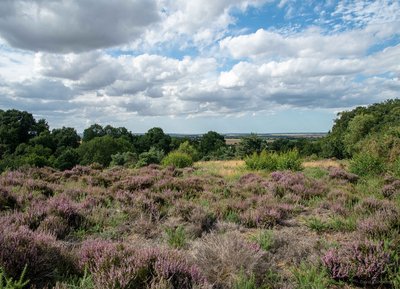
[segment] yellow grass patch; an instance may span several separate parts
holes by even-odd
[[[344,165],[336,160],[326,159],[323,160],[309,161],[307,161],[302,163],[303,167],[307,168],[310,167],[328,168],[331,167],[343,168],[344,166]]]

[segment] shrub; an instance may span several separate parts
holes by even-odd
[[[196,263],[199,267],[209,283],[213,284],[217,288],[231,288],[236,283],[238,278],[242,273],[247,278],[254,276],[256,282],[259,284],[263,277],[265,271],[264,254],[258,245],[246,241],[236,234],[232,233],[231,234],[219,235],[209,234],[194,244],[194,258]]]
[[[40,287],[45,285],[54,283],[59,274],[68,274],[74,267],[69,257],[56,242],[55,237],[47,234],[34,232],[24,227],[21,227],[16,230],[13,228],[4,228],[0,237],[0,265],[5,271],[8,276],[15,279],[20,277],[26,265],[26,272],[25,277],[30,280],[31,284]]]
[[[176,248],[183,248],[186,244],[186,235],[184,227],[180,226],[179,226],[175,228],[166,228],[165,230],[167,241],[167,242],[171,247]]]
[[[293,274],[295,278],[297,284],[296,288],[301,289],[322,289],[329,288],[330,280],[328,275],[326,271],[322,267],[322,269],[315,266],[302,263],[297,269],[293,270]]]
[[[347,181],[351,183],[355,183],[357,182],[359,177],[355,174],[347,172],[344,170],[339,168],[333,167],[329,169],[329,177],[332,179],[336,179],[343,180]]]
[[[136,165],[136,167],[141,167],[146,166],[152,164],[160,164],[162,160],[164,157],[164,152],[153,147],[147,152],[144,152],[139,155],[139,159]]]
[[[133,166],[137,163],[138,159],[138,157],[135,153],[129,152],[121,152],[123,153],[119,153],[112,155],[111,156],[112,162],[111,160],[110,166],[125,166],[130,167],[128,166]]]
[[[350,170],[351,172],[361,176],[369,176],[378,175],[384,172],[385,168],[383,161],[379,158],[371,154],[365,153],[361,153],[356,155],[351,159],[350,164]]]
[[[0,289],[22,289],[28,285],[29,281],[30,280],[25,280],[26,269],[27,267],[25,266],[22,272],[20,278],[19,276],[18,280],[14,280],[13,278],[8,278],[3,271],[1,267],[0,268]]]
[[[13,209],[17,207],[17,201],[16,199],[10,192],[3,188],[0,188],[0,211],[5,210]]]
[[[383,243],[375,243],[371,241],[358,241],[344,245],[337,249],[330,249],[322,259],[332,278],[339,280],[350,281],[357,283],[368,284],[379,284],[386,276],[388,267],[391,262],[389,253],[385,251]]]
[[[84,243],[81,250],[81,266],[88,266],[93,278],[95,284],[95,288],[114,288],[118,289],[139,288],[147,288],[152,284],[164,279],[168,284],[167,288],[176,288],[189,289],[196,285],[204,284],[204,280],[196,266],[191,265],[182,255],[175,251],[167,251],[154,248],[141,248],[125,245],[127,244],[98,240],[91,240]]]
[[[191,156],[185,153],[177,151],[172,151],[174,152],[171,152],[163,159],[162,164],[165,166],[173,166],[178,168],[182,168],[190,166],[194,163]]]
[[[280,170],[287,170],[298,171],[302,169],[300,156],[297,150],[292,150],[287,152],[279,154],[278,157],[277,169]]]
[[[282,170],[291,170],[296,171],[301,170],[301,160],[298,152],[295,150],[290,151],[278,154],[279,153],[267,153],[264,149],[259,155],[255,152],[250,156],[245,159],[245,163],[248,168],[254,170],[265,170],[269,171]]]
[[[275,153],[269,153],[268,154],[266,150],[263,150],[259,155],[255,152],[250,156],[246,158],[245,159],[245,163],[247,167],[248,168],[254,170],[264,170],[273,171],[277,169],[278,165],[278,155]]]

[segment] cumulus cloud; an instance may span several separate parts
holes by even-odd
[[[50,0],[3,0],[0,4],[0,35],[12,46],[28,50],[39,51],[61,52],[84,51],[124,44],[133,41],[145,31],[148,26],[160,20],[157,4],[155,0],[117,0],[113,1],[103,0],[64,0],[60,1]]]

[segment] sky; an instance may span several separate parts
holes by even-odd
[[[326,132],[330,130],[338,112],[400,96],[400,0],[351,1],[274,0],[0,0],[0,109],[26,110],[38,118],[46,118],[51,128],[74,127],[79,133],[92,124],[123,126],[135,133],[142,133],[153,127],[160,127],[167,133],[202,133],[212,130],[222,133]]]

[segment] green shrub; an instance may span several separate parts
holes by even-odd
[[[117,153],[111,156],[112,162],[111,160],[110,166],[127,166],[125,167],[133,166],[137,163],[138,159],[138,157],[135,153],[131,152],[128,151],[128,152]]]
[[[191,156],[186,153],[181,152],[177,151],[174,151],[170,153],[163,159],[162,163],[165,167],[170,165],[174,166],[178,168],[182,168],[190,166],[193,164],[193,160]]]
[[[262,249],[266,251],[270,250],[273,244],[274,240],[273,234],[271,230],[264,230],[266,231],[262,231],[258,234],[252,237],[252,240],[256,242]]]
[[[299,154],[297,150],[292,150],[287,152],[279,154],[277,160],[278,158],[278,170],[288,170],[297,171],[301,170],[301,160]]]
[[[181,226],[179,226],[175,228],[166,228],[165,231],[167,239],[167,242],[171,247],[176,248],[183,248],[186,244],[186,234],[184,228]]]
[[[24,281],[25,277],[27,266],[25,266],[18,280],[13,280],[13,278],[8,278],[3,271],[1,267],[0,268],[0,289],[21,289],[27,286],[29,282],[29,280],[25,280]]]
[[[360,176],[371,176],[378,175],[384,172],[385,170],[385,166],[383,161],[379,158],[371,154],[365,153],[361,153],[356,155],[351,159],[350,164],[350,171]]]
[[[254,170],[265,170],[269,171],[284,170],[291,170],[296,171],[301,170],[301,159],[297,150],[292,150],[287,152],[281,153],[274,153],[276,152],[268,153],[267,151],[263,150],[260,154],[254,153],[250,156],[245,159],[245,163],[248,168]]]
[[[400,158],[399,156],[395,162],[394,161],[393,167],[393,171],[394,175],[397,175],[395,176],[400,177]]]
[[[326,271],[320,268],[303,263],[292,272],[295,278],[297,284],[296,288],[303,289],[324,289],[328,288],[331,282],[329,277]]]
[[[139,159],[136,165],[136,167],[141,167],[146,166],[150,164],[160,164],[162,160],[164,157],[164,152],[155,148],[156,147],[152,147],[149,151],[142,153],[139,155]]]

